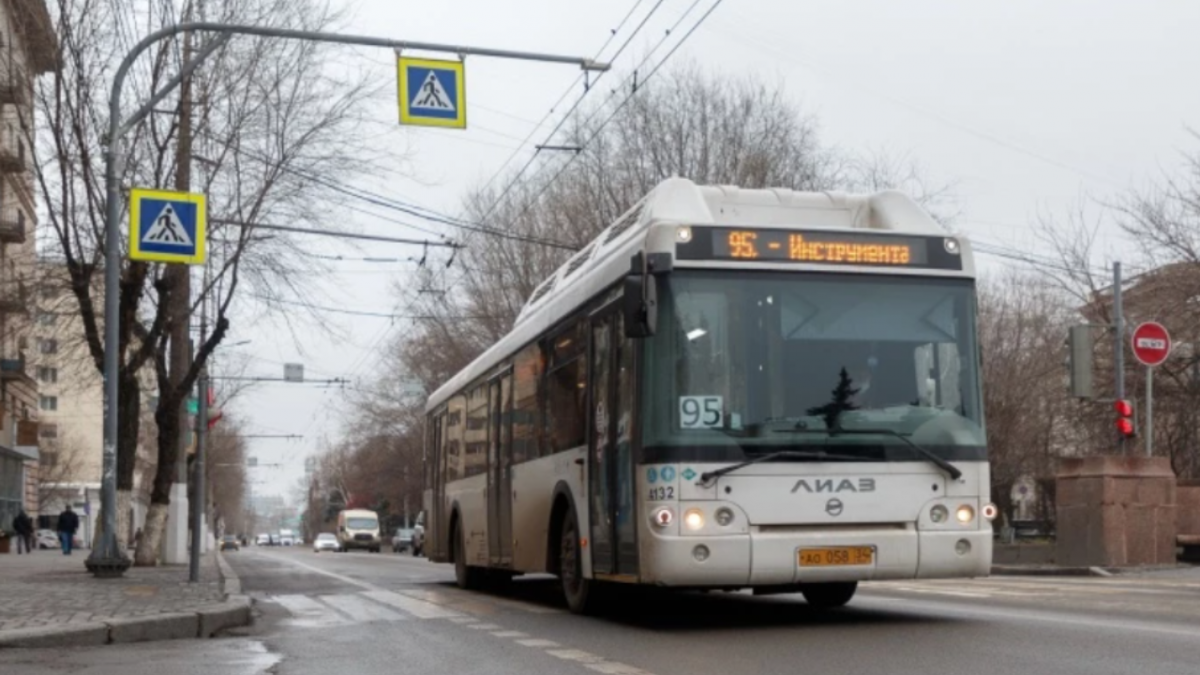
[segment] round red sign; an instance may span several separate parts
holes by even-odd
[[[1134,330],[1131,341],[1133,352],[1138,361],[1147,366],[1153,367],[1162,364],[1170,354],[1171,348],[1171,340],[1166,328],[1156,322],[1144,322]]]

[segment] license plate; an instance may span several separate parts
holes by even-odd
[[[804,549],[799,550],[799,566],[831,566],[854,565],[867,565],[873,563],[873,547],[847,547]]]

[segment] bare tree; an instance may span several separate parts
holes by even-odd
[[[328,214],[334,194],[310,178],[318,173],[326,180],[342,178],[368,168],[372,154],[357,141],[355,109],[371,92],[361,81],[336,78],[325,70],[330,48],[309,43],[237,37],[216,52],[192,78],[195,152],[205,160],[196,189],[209,195],[209,271],[194,298],[175,298],[162,264],[123,262],[120,291],[118,488],[123,497],[119,513],[125,513],[133,479],[140,402],[139,369],[153,365],[159,391],[156,415],[158,457],[150,511],[135,563],[154,564],[163,527],[176,458],[180,423],[177,411],[211,352],[229,330],[229,309],[238,290],[246,287],[269,299],[304,291],[304,270],[312,267],[312,259],[298,254],[293,236],[261,233],[254,224],[273,220],[312,221]],[[102,130],[112,70],[129,46],[133,27],[168,25],[193,9],[190,2],[181,8],[168,1],[59,0],[55,25],[62,45],[62,70],[54,83],[39,90],[38,110],[47,130],[39,139],[36,177],[53,234],[55,252],[64,259],[93,365],[102,371],[105,346],[101,334],[98,274],[103,270],[104,199]],[[203,18],[226,22],[318,30],[336,25],[340,18],[318,0],[209,0],[195,9]],[[180,159],[175,151],[179,117],[155,114],[133,129],[127,142],[123,181],[126,185],[167,186]],[[213,331],[196,351],[192,366],[180,383],[166,377],[166,346],[172,326],[173,303],[209,304]],[[180,67],[182,45],[177,41],[163,41],[136,64],[128,87],[142,94],[158,88]]]

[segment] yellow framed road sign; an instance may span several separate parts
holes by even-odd
[[[466,125],[466,107],[464,62],[458,61],[422,59],[397,56],[400,124],[465,129]]]
[[[206,200],[204,194],[165,191],[139,188],[132,188],[130,200],[130,236],[129,257],[134,260],[199,265],[204,264],[206,257]]]

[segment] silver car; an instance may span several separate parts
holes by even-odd
[[[318,553],[322,551],[339,551],[340,547],[337,539],[335,535],[331,533],[321,533],[316,536],[313,544],[314,548],[314,552]]]

